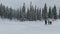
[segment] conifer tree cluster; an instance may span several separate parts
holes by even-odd
[[[52,7],[50,6],[48,11],[47,7],[46,2],[44,8],[37,8],[35,4],[35,6],[32,5],[32,1],[30,4],[30,8],[27,8],[27,11],[26,8],[25,3],[23,3],[23,6],[19,9],[16,10],[11,8],[5,7],[4,5],[0,4],[0,17],[2,18],[6,18],[11,19],[16,18],[17,20],[26,21],[26,20],[31,21],[41,20],[44,19],[44,20],[49,18],[52,19],[57,19],[57,9],[55,4],[54,7]],[[59,11],[59,19],[60,17],[60,9]]]

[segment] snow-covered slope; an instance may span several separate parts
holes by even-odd
[[[59,19],[55,21],[54,20],[52,25],[44,25],[44,21],[26,21],[22,22],[15,20],[3,19],[0,18],[0,34],[60,34],[60,20]]]

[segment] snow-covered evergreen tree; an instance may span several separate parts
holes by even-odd
[[[52,9],[52,14],[54,19],[57,19],[57,10],[55,4],[54,7]]]
[[[52,14],[51,7],[49,7],[48,18],[52,18]]]

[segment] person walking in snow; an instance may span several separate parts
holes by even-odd
[[[52,21],[50,21],[50,26],[52,23]]]
[[[45,20],[45,25],[47,25],[47,20]]]
[[[48,18],[48,24],[50,24],[50,20]]]
[[[48,19],[48,25],[51,25],[52,23],[52,21]]]

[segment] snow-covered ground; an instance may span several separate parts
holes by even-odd
[[[15,20],[4,19],[0,18],[0,34],[60,34],[60,20],[58,18],[55,22],[54,20],[52,25],[44,25],[44,21],[27,21],[21,22],[14,19]]]

